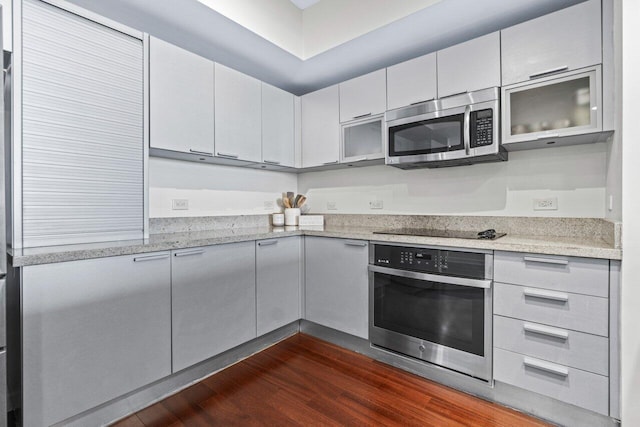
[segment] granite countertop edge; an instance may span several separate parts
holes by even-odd
[[[603,241],[590,238],[575,238],[539,237],[509,235],[493,241],[395,235],[374,234],[372,229],[341,229],[337,228],[284,230],[268,228],[252,229],[213,230],[157,234],[151,235],[149,239],[132,241],[108,242],[84,245],[72,245],[38,248],[8,250],[14,267],[20,267],[70,261],[183,249],[220,244],[306,235],[311,236],[342,238],[382,242],[451,247],[465,249],[477,249],[507,251],[566,256],[620,260],[622,256],[622,249],[617,249]]]

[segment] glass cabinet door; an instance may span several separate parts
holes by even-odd
[[[353,162],[365,160],[379,159],[384,157],[383,144],[383,116],[374,117],[346,124],[342,126],[342,135],[341,162]]]
[[[503,144],[595,132],[602,129],[600,105],[600,66],[589,69],[545,78],[503,88]]]

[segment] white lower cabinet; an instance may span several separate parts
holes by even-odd
[[[244,242],[173,251],[171,272],[172,290],[171,310],[172,316],[171,334],[172,338],[173,372],[179,371],[235,347],[256,337],[255,242]]]
[[[609,267],[608,260],[502,252],[496,252],[494,259],[494,279],[505,283],[494,282],[494,379],[605,415],[609,415],[610,396],[609,392],[611,363],[610,358],[610,345],[617,345],[614,336],[610,337]]]
[[[256,242],[256,280],[257,316],[257,336],[262,335],[300,319],[300,282],[301,260],[301,237],[290,237],[288,238],[262,240]]]
[[[317,237],[305,237],[305,319],[368,340],[368,256],[369,250],[367,241]]]
[[[51,425],[169,375],[171,371],[171,300],[169,252],[86,260],[22,267],[23,423],[25,427]]]

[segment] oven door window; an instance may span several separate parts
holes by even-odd
[[[463,134],[464,130],[464,113],[450,116],[414,122],[406,124],[389,127],[389,155],[393,156],[408,155],[419,155],[452,151],[463,150],[464,146]]]
[[[374,291],[374,325],[380,328],[477,355],[484,356],[485,289],[479,288],[446,284],[401,277],[375,272]]]

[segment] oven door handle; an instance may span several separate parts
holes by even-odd
[[[368,265],[369,272],[380,273],[395,276],[419,280],[448,284],[453,285],[473,287],[477,288],[490,289],[492,282],[491,280],[477,279],[473,279],[450,276],[424,273],[397,269],[373,265]]]

